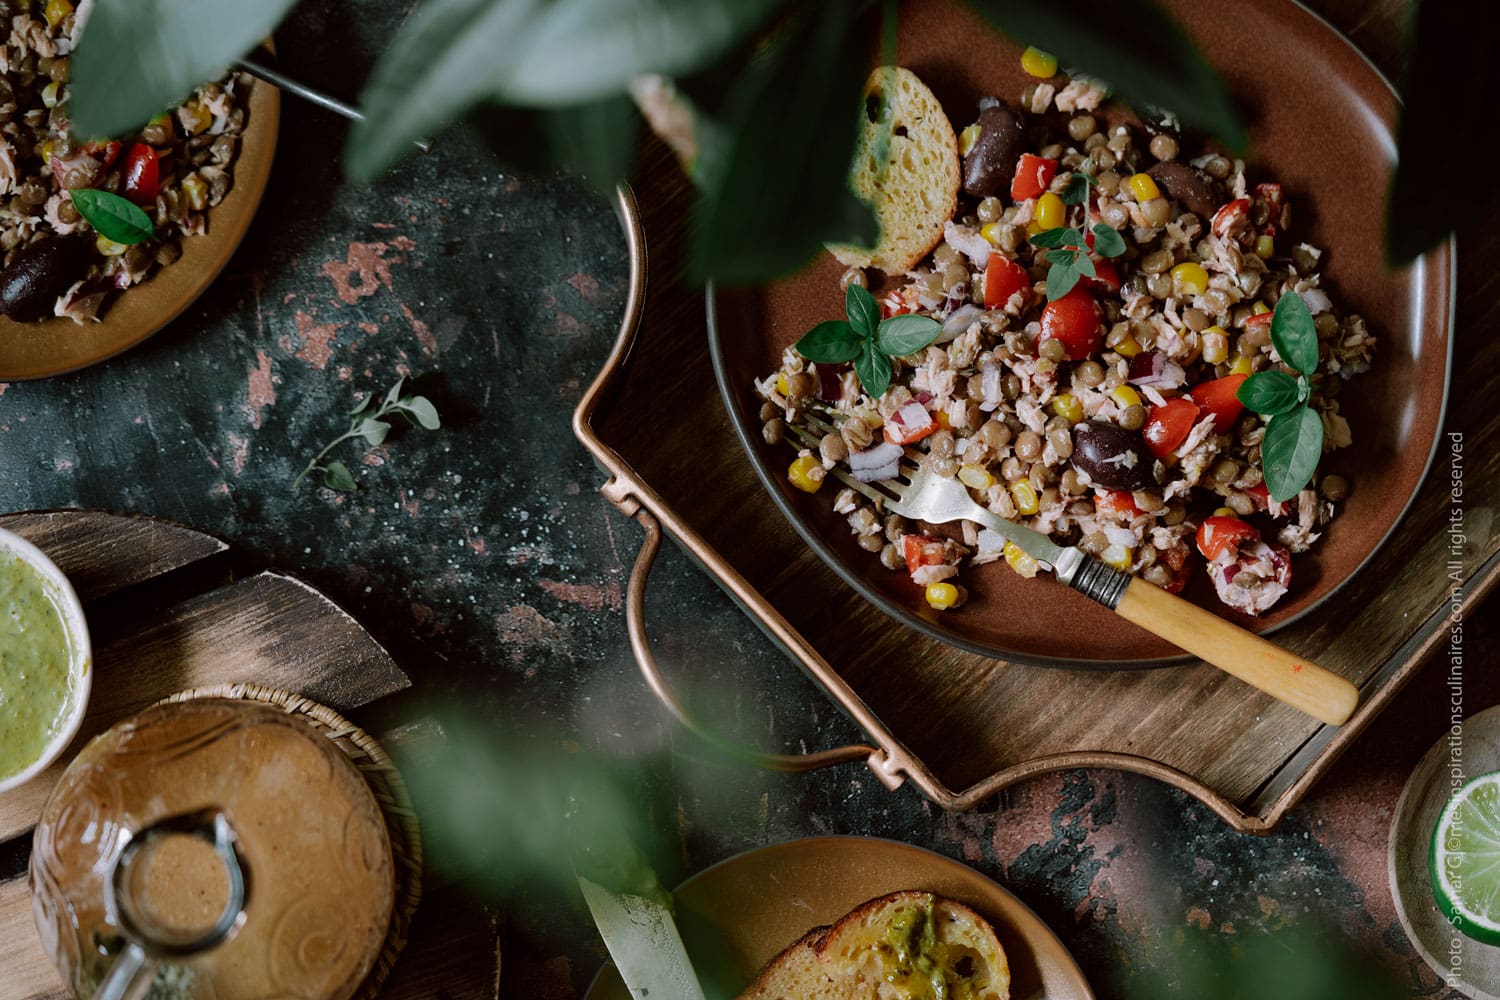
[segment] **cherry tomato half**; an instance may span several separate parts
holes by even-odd
[[[1063,344],[1068,360],[1083,360],[1098,352],[1103,343],[1102,313],[1093,296],[1082,286],[1076,286],[1068,294],[1047,304],[1041,316],[1041,340],[1057,340]]]
[[[1233,554],[1246,542],[1260,539],[1259,531],[1252,525],[1238,518],[1221,516],[1210,516],[1203,521],[1198,530],[1196,537],[1198,549],[1207,560],[1214,561],[1226,553]]]
[[[1197,421],[1199,414],[1198,407],[1191,400],[1184,398],[1168,399],[1165,404],[1152,407],[1143,431],[1143,435],[1149,447],[1158,458],[1165,458],[1184,441]]]
[[[1003,307],[1017,291],[1030,288],[1031,280],[1027,270],[998,251],[992,251],[989,256],[984,275],[984,303],[986,309],[995,309]]]
[[[1248,376],[1244,374],[1233,374],[1199,384],[1188,392],[1187,396],[1204,411],[1212,414],[1215,418],[1215,430],[1220,433],[1230,430],[1245,407],[1235,395]]]
[[[135,143],[128,149],[123,162],[123,195],[134,203],[145,205],[154,203],[159,193],[159,167],[157,153],[148,143]]]
[[[1017,202],[1038,197],[1047,190],[1058,169],[1058,161],[1037,156],[1030,153],[1023,153],[1018,162],[1011,188],[1011,199]]]
[[[1115,490],[1100,488],[1096,488],[1094,501],[1096,512],[1103,515],[1121,515],[1127,518],[1132,518],[1143,513],[1135,504],[1131,493],[1123,490]]]

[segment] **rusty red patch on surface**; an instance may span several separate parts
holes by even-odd
[[[388,291],[392,288],[391,265],[404,262],[405,257],[399,254],[414,248],[414,242],[405,237],[398,237],[390,243],[382,242],[355,242],[350,244],[344,261],[332,260],[325,262],[319,270],[331,281],[338,299],[346,304],[354,304],[361,298],[373,295],[383,285]],[[387,259],[387,255],[395,245],[399,256]]]
[[[231,465],[236,475],[242,474],[247,463],[249,440],[231,432],[226,436],[231,448]]]
[[[315,369],[324,370],[333,354],[333,348],[338,332],[347,323],[316,324],[308,313],[297,311],[294,317],[296,323],[298,337],[303,346],[294,355]]]
[[[1211,916],[1207,911],[1200,907],[1190,907],[1186,913],[1186,919],[1189,924],[1196,927],[1201,930],[1207,930],[1210,926],[1212,922]]]
[[[265,350],[257,350],[257,367],[249,372],[247,383],[247,395],[245,410],[253,428],[259,429],[262,425],[263,410],[276,403],[276,394],[272,374],[271,359]]]
[[[558,626],[528,604],[513,605],[497,615],[496,621],[499,627],[502,642],[525,646],[548,642],[555,636],[558,630]],[[521,651],[515,650],[512,657],[519,658]]]
[[[575,289],[585,301],[591,304],[597,304],[599,300],[601,289],[599,282],[593,276],[579,272],[573,275],[567,279],[567,283]]]
[[[573,584],[554,580],[542,579],[537,581],[544,591],[561,601],[579,606],[591,611],[600,611],[607,607],[613,610],[619,610],[622,604],[622,595],[619,580],[612,580],[606,585],[588,584]]]
[[[426,323],[416,318],[411,309],[403,302],[400,306],[403,315],[411,325],[421,347],[423,353],[428,356],[436,355],[438,348],[436,339]]]

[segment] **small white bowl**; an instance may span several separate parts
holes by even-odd
[[[62,617],[72,653],[69,670],[74,687],[67,717],[58,731],[36,759],[20,772],[0,779],[0,793],[22,785],[46,768],[60,756],[77,734],[85,714],[90,694],[93,673],[91,643],[82,606],[69,580],[43,552],[27,540],[7,530],[0,529],[0,552],[17,556],[39,574]]]

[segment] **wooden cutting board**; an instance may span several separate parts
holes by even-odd
[[[95,655],[95,674],[89,708],[79,736],[61,762],[26,785],[0,795],[0,968],[4,997],[30,1000],[66,996],[59,975],[43,952],[34,927],[26,875],[31,830],[47,796],[67,762],[86,741],[122,719],[176,691],[225,683],[248,682],[297,691],[344,714],[409,687],[411,681],[362,626],[319,591],[292,577],[269,570],[238,576],[228,543],[197,531],[157,519],[89,511],[51,511],[0,515],[0,526],[31,540],[54,560],[75,586],[88,614]],[[390,997],[429,996],[436,990],[469,997],[499,978],[493,927],[481,917],[445,906],[429,906],[430,920],[419,910],[410,947],[383,994]],[[472,960],[432,966],[420,952],[460,948]],[[406,964],[433,974],[406,975]]]

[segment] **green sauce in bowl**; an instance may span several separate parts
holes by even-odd
[[[0,781],[18,774],[37,761],[70,720],[79,683],[72,670],[75,653],[66,622],[51,588],[37,570],[15,554],[0,550]]]

